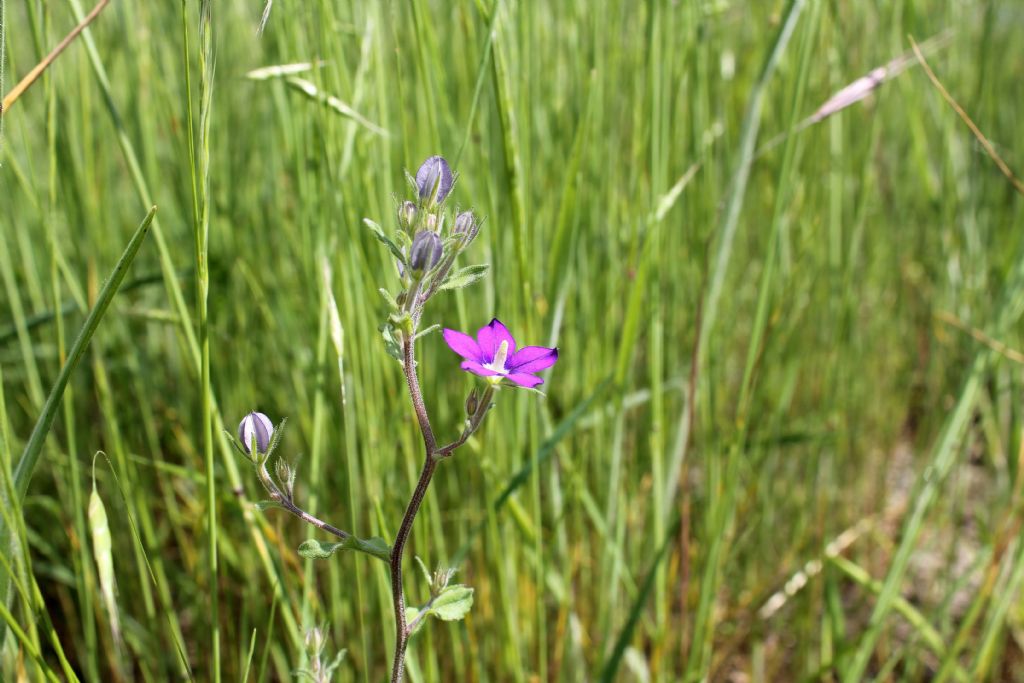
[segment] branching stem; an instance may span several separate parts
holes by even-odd
[[[257,464],[257,474],[261,482],[266,489],[274,502],[300,519],[317,528],[331,534],[344,541],[352,535],[308,513],[296,505],[291,496],[282,491],[270,475],[264,464]]]
[[[427,491],[439,461],[449,456],[471,436],[479,427],[490,406],[494,391],[493,385],[488,387],[462,434],[455,442],[439,448],[429,418],[421,393],[415,360],[415,340],[410,334],[403,342],[403,368],[410,396],[423,439],[425,451],[424,464],[418,481],[407,507],[391,550],[390,565],[391,583],[396,629],[396,640],[391,679],[391,683],[400,683],[403,677],[405,656],[409,638],[417,622],[407,625],[402,569],[404,550],[416,516]],[[419,311],[415,311],[413,320],[418,323]]]

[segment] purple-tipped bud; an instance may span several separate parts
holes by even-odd
[[[428,200],[432,197],[437,204],[443,202],[451,190],[453,182],[453,176],[447,160],[440,156],[432,156],[422,163],[416,174],[416,181],[419,198],[423,200]]]
[[[238,427],[238,437],[247,453],[251,453],[252,440],[255,439],[258,452],[265,453],[269,447],[273,430],[272,422],[265,414],[254,411],[245,416]]]
[[[419,232],[414,236],[410,250],[409,264],[413,271],[421,272],[428,271],[434,267],[441,258],[443,247],[440,237],[436,233],[425,230]]]
[[[405,201],[399,206],[398,215],[399,223],[402,228],[407,230],[411,230],[415,223],[416,215],[417,211],[416,206],[412,201]]]
[[[462,235],[463,244],[467,244],[473,240],[479,232],[480,226],[475,217],[471,211],[466,211],[459,214],[455,220],[452,231],[453,235]]]

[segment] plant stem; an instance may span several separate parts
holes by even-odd
[[[406,622],[402,567],[404,547],[411,531],[413,523],[438,463],[433,455],[428,453],[419,480],[408,505],[392,549],[390,563],[391,583],[396,625],[396,640],[391,679],[391,683],[398,683],[402,680],[404,668],[404,659],[410,633]]]
[[[390,562],[391,585],[396,627],[396,639],[391,682],[398,683],[402,680],[404,669],[404,659],[409,636],[405,615],[405,604],[402,571],[402,562],[404,549],[420,506],[428,488],[437,465],[436,452],[436,441],[422,397],[415,365],[414,342],[411,335],[403,341],[403,368],[413,406],[424,441],[425,451],[425,461],[416,487],[408,504],[392,548]]]

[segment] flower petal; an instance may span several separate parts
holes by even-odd
[[[487,377],[501,374],[475,361],[468,360],[462,362],[460,366],[464,371],[467,371],[477,375]]]
[[[529,388],[532,388],[544,382],[543,379],[534,375],[525,373],[511,373],[505,377],[516,384]]]
[[[481,328],[478,332],[477,337],[484,361],[487,363],[492,362],[497,351],[502,341],[508,342],[508,355],[510,356],[515,353],[516,345],[515,340],[503,324],[498,319],[494,318],[489,324]]]
[[[510,357],[506,365],[510,372],[523,373],[535,373],[552,366],[558,359],[558,349],[538,346],[528,346],[523,348]]]
[[[483,356],[479,345],[474,339],[463,333],[450,329],[445,328],[443,331],[443,337],[445,341],[452,350],[459,355],[468,360],[479,362],[484,362]]]

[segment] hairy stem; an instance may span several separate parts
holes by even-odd
[[[405,613],[405,602],[402,569],[403,554],[415,519],[429,486],[439,461],[449,456],[469,438],[480,426],[490,407],[496,389],[494,385],[488,386],[460,436],[456,441],[442,447],[438,446],[422,396],[415,361],[415,334],[409,334],[403,341],[403,368],[411,401],[424,442],[425,458],[419,479],[407,507],[392,547],[390,558],[390,574],[396,629],[396,640],[391,679],[391,683],[401,683],[404,672],[404,660],[409,638],[417,622],[407,624]],[[422,310],[423,298],[412,312],[414,330],[417,326]]]
[[[404,669],[404,659],[410,633],[405,619],[405,603],[402,570],[404,549],[420,506],[428,488],[437,465],[435,454],[437,448],[436,441],[422,397],[415,365],[414,341],[410,336],[403,341],[403,367],[410,395],[424,442],[425,460],[418,482],[407,507],[392,547],[390,562],[391,585],[396,627],[396,639],[391,682],[398,683],[402,680]]]
[[[258,477],[273,501],[300,519],[321,530],[331,534],[344,541],[352,535],[310,514],[295,504],[291,496],[281,490],[270,475],[263,463],[256,467]]]
[[[321,530],[331,534],[344,541],[352,535],[308,513],[290,501],[285,499],[280,499],[274,502],[277,502],[294,515],[311,525]]]

